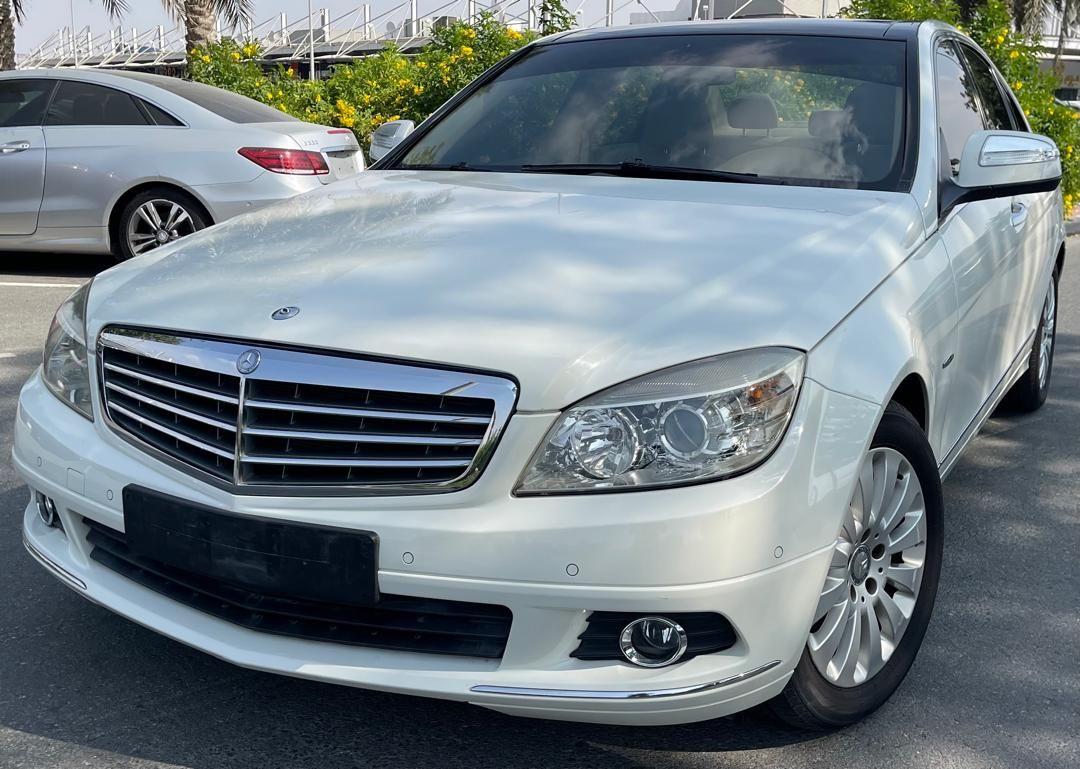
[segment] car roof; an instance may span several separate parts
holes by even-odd
[[[865,38],[901,37],[914,38],[919,26],[919,22],[900,22],[884,20],[862,20],[784,17],[730,19],[726,20],[673,22],[573,30],[543,39],[538,44],[547,44],[609,38],[724,34],[773,34]]]

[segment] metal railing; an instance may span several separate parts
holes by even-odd
[[[540,0],[489,0],[490,5],[474,0],[453,0],[421,9],[419,0],[403,0],[386,10],[374,15],[370,4],[361,5],[333,17],[326,8],[292,18],[284,12],[261,21],[230,28],[219,24],[218,36],[259,43],[266,62],[308,62],[313,73],[318,62],[331,63],[376,53],[390,42],[409,54],[428,44],[433,28],[457,19],[474,19],[482,12],[494,13],[502,22],[520,30],[539,28]],[[181,67],[187,57],[183,24],[171,27],[157,26],[140,32],[135,27],[95,31],[86,26],[76,31],[63,27],[27,54],[20,56],[16,66],[21,69],[48,67],[82,67],[140,69]],[[583,19],[580,5],[577,10],[579,27],[612,26],[616,14],[634,4],[655,18],[643,0],[606,0],[605,13],[596,19]]]

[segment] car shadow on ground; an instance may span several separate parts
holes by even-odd
[[[0,275],[13,275],[25,276],[28,280],[37,277],[68,277],[81,278],[90,277],[116,264],[115,260],[110,255],[64,254],[29,252],[8,252],[0,251]]]

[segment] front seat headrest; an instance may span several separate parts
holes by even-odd
[[[746,129],[761,129],[768,130],[776,128],[779,121],[776,106],[771,97],[763,93],[747,93],[733,100],[727,110],[727,117],[729,125],[735,128]]]

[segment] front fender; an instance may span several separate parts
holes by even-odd
[[[948,447],[943,446],[942,414],[946,404],[940,394],[946,391],[949,359],[956,347],[958,318],[957,297],[949,256],[938,238],[931,238],[910,256],[809,352],[806,376],[826,388],[876,404],[880,414],[904,379],[914,373],[921,378],[926,393],[927,437],[939,463]]]

